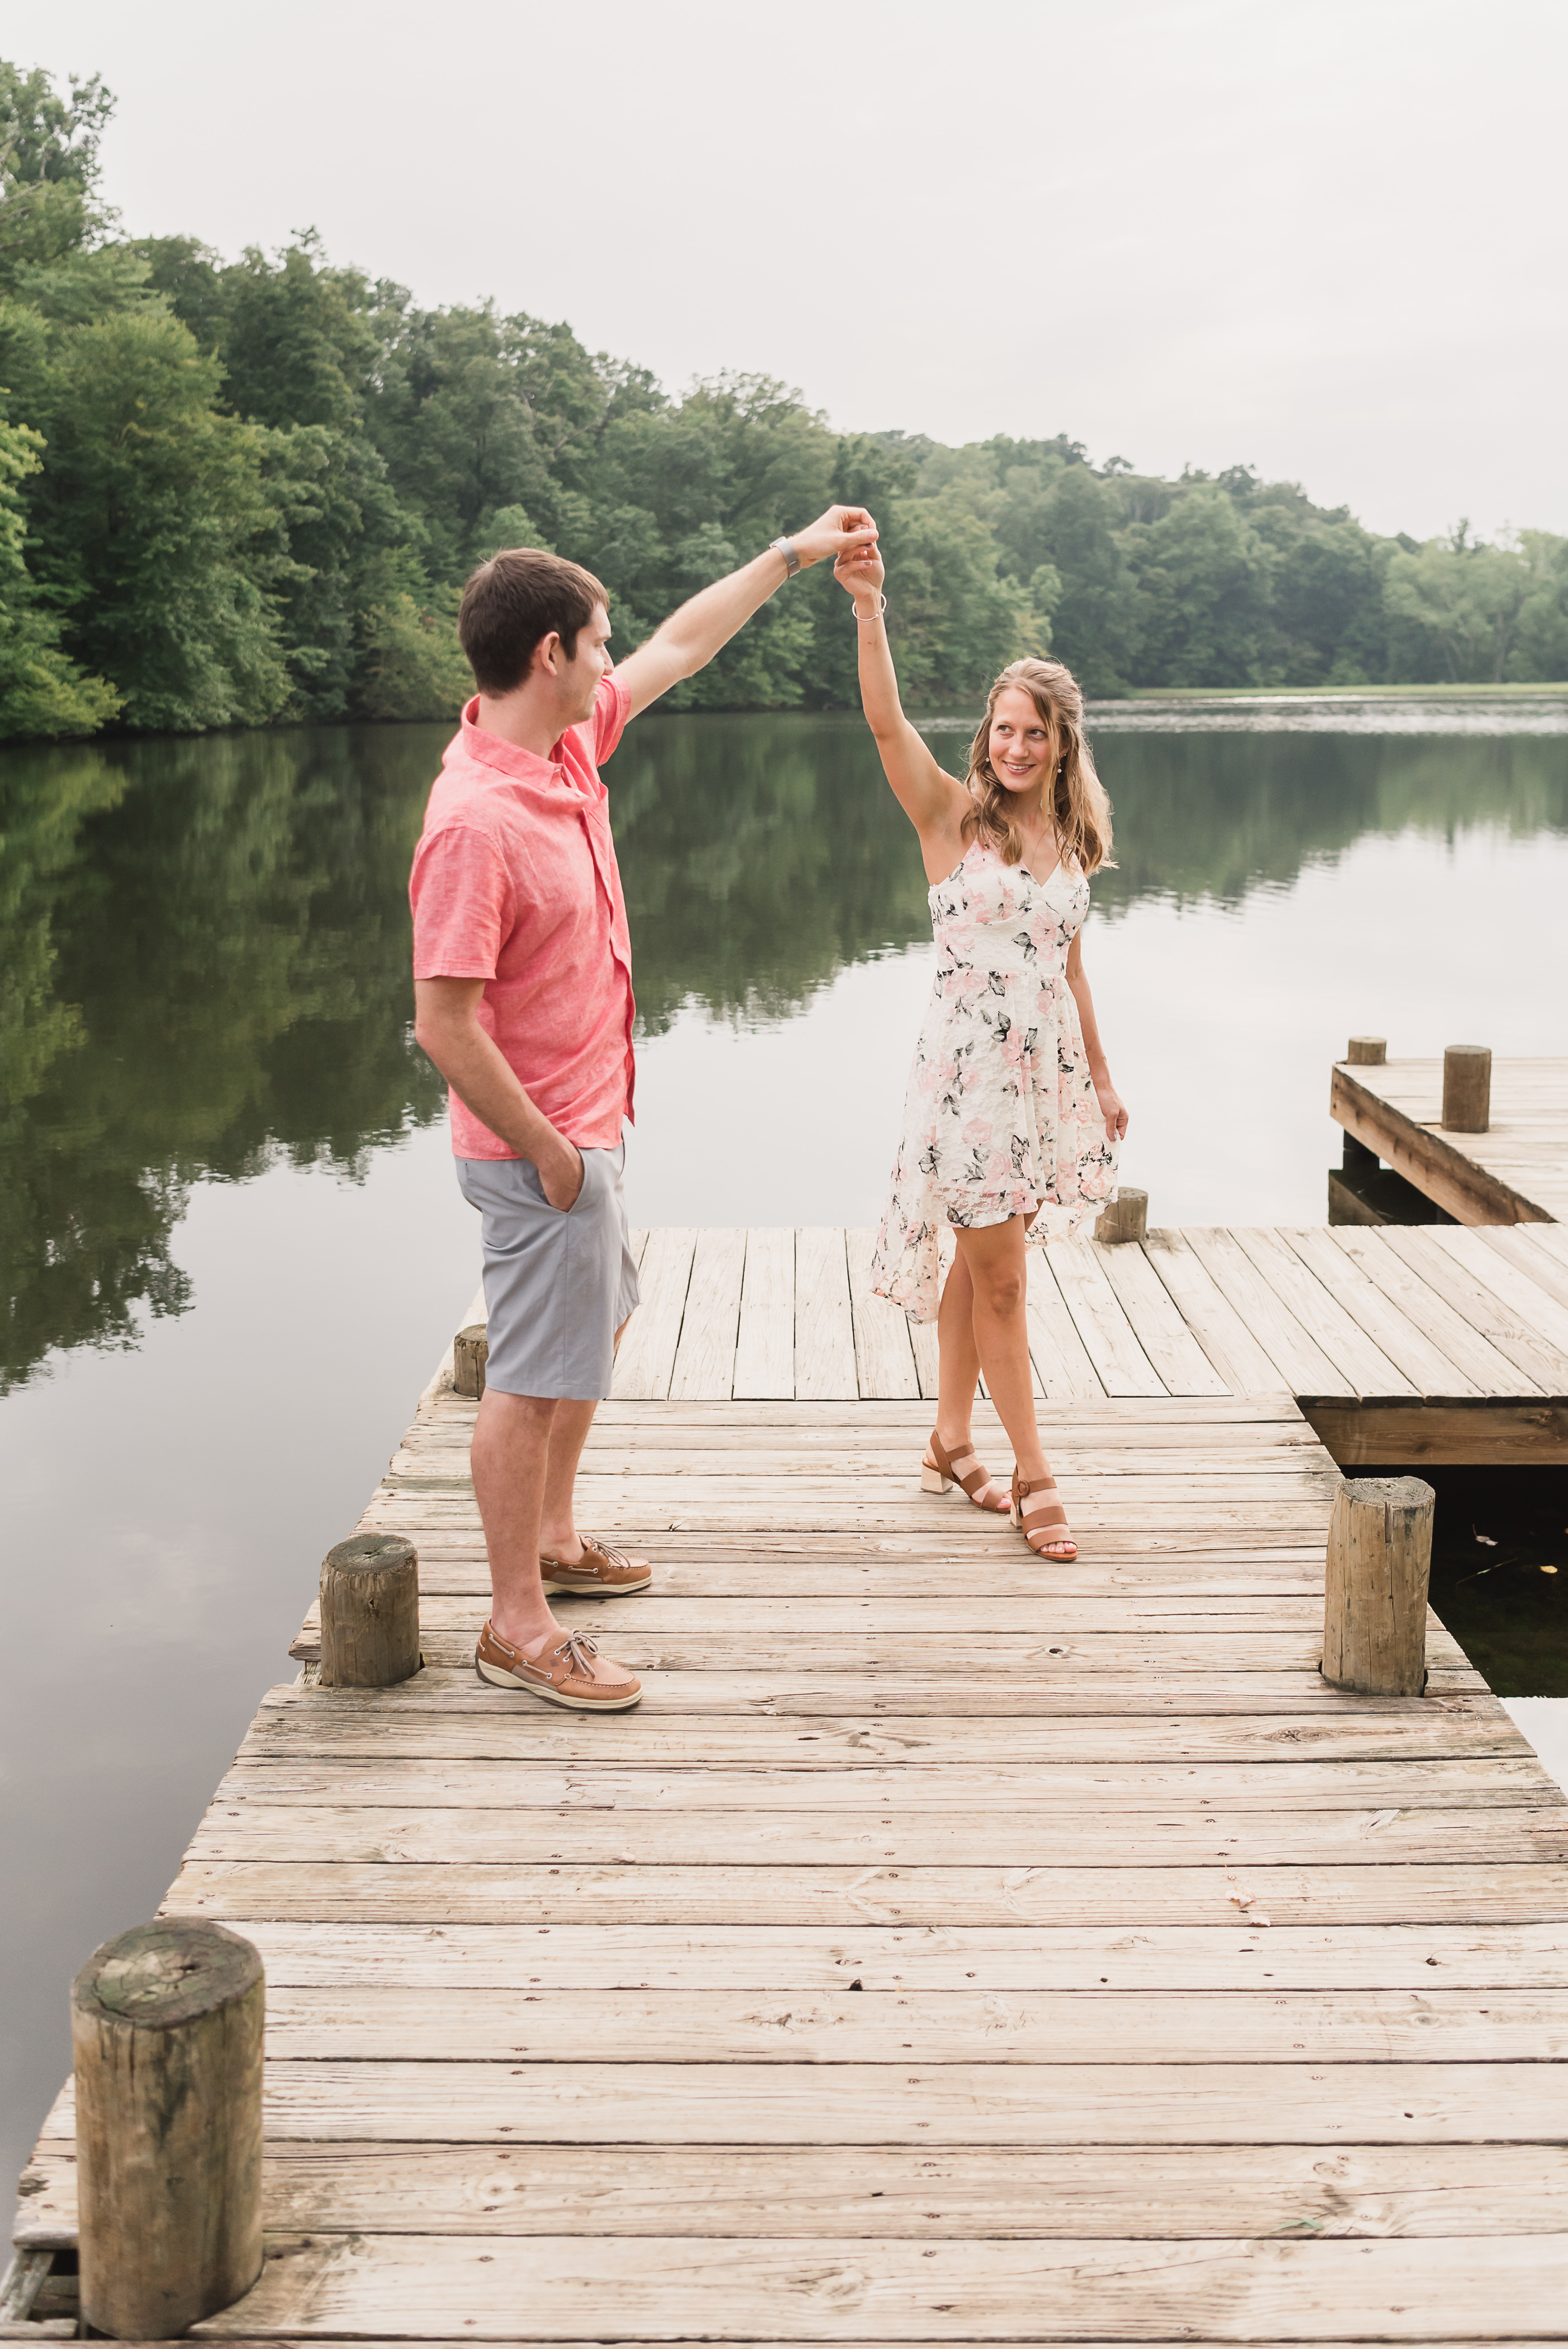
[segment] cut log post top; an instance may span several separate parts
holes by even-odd
[[[235,1933],[207,1920],[170,1917],[132,1930],[98,1949],[72,1984],[71,2009],[77,2112],[81,2309],[92,2328],[123,2340],[166,2341],[234,2302],[255,2282],[263,2264],[262,2209],[263,1972],[258,1950]]]
[[[321,1567],[321,1685],[325,1687],[383,1687],[407,1680],[420,1669],[418,1557],[414,1545],[399,1536],[368,1533],[357,1535],[331,1549]]]
[[[1426,1686],[1426,1619],[1436,1495],[1431,1486],[1414,1477],[1341,1480],[1333,1503],[1326,1565],[1323,1677],[1336,1686],[1368,1695],[1419,1695]]]
[[[1095,1237],[1103,1243],[1117,1244],[1143,1241],[1147,1232],[1148,1197],[1147,1191],[1121,1185],[1116,1199],[1101,1212],[1095,1227]]]
[[[454,1339],[453,1374],[454,1390],[459,1396],[477,1401],[483,1397],[488,1357],[488,1329],[485,1323],[474,1323],[459,1331]]]
[[[1445,1050],[1441,1126],[1449,1132],[1480,1133],[1489,1131],[1491,1055],[1490,1048],[1472,1046],[1449,1046]]]
[[[1346,1060],[1348,1065],[1375,1066],[1386,1064],[1387,1051],[1386,1038],[1353,1035],[1348,1040]]]

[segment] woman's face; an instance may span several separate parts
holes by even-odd
[[[988,746],[991,767],[1006,790],[1023,794],[1044,786],[1054,771],[1057,758],[1054,731],[1041,717],[1031,695],[1016,686],[999,693],[993,709]]]

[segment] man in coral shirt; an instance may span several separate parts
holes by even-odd
[[[430,797],[411,875],[417,1039],[448,1081],[459,1186],[481,1216],[490,1359],[472,1444],[472,1475],[491,1568],[492,1610],[475,1655],[480,1677],[578,1710],[622,1710],[640,1700],[639,1682],[553,1619],[548,1591],[606,1598],[647,1588],[649,1566],[577,1531],[573,1513],[574,1475],[598,1400],[608,1394],[615,1345],[638,1297],[622,1190],[623,1121],[632,1118],[634,1070],[630,937],[600,768],[632,718],[705,664],[797,570],[873,541],[876,528],[863,510],[838,507],[688,601],[621,665],[612,668],[606,591],[582,567],[538,549],[504,551],[472,574],[462,599],[459,634],[478,685]]]

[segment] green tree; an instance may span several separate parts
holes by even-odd
[[[1397,551],[1389,560],[1384,595],[1394,675],[1418,680],[1501,682],[1508,671],[1532,586],[1532,564],[1521,549],[1472,541],[1463,523],[1450,541],[1429,541],[1413,552]]]
[[[111,217],[98,202],[98,142],[114,104],[100,78],[69,78],[69,97],[60,98],[42,69],[27,73],[0,59],[0,289],[14,291],[30,269],[56,262],[106,230]]]
[[[57,339],[45,429],[48,444],[35,512],[41,545],[38,574],[65,614],[67,650],[115,681],[130,726],[183,730],[265,720],[284,707],[289,688],[265,574],[279,567],[274,511],[263,492],[262,435],[219,408],[220,369],[181,322],[161,311],[132,310],[67,331]]]
[[[1511,681],[1568,680],[1568,538],[1529,529],[1520,533],[1520,552],[1527,568],[1530,582],[1520,614],[1512,648],[1508,656],[1505,673]]]
[[[1139,584],[1141,627],[1137,672],[1140,681],[1186,687],[1234,687],[1264,683],[1268,647],[1268,594],[1272,564],[1268,548],[1220,485],[1194,481],[1154,523],[1134,525],[1127,533],[1129,552]]]
[[[1057,597],[1051,608],[1051,648],[1090,695],[1115,697],[1125,693],[1139,667],[1140,612],[1137,584],[1125,551],[1117,492],[1080,463],[1065,466],[1040,502],[1039,543],[1058,581]]]
[[[0,423],[0,738],[90,735],[118,712],[119,698],[101,678],[85,675],[60,649],[58,619],[40,601],[25,558],[26,521],[20,484],[41,468],[41,437],[28,429]]]

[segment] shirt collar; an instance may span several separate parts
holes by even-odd
[[[541,784],[562,780],[560,763],[508,742],[486,730],[476,722],[480,698],[476,694],[464,708],[461,718],[459,737],[454,745],[464,756],[498,771],[516,780]],[[552,747],[559,752],[561,744]]]

